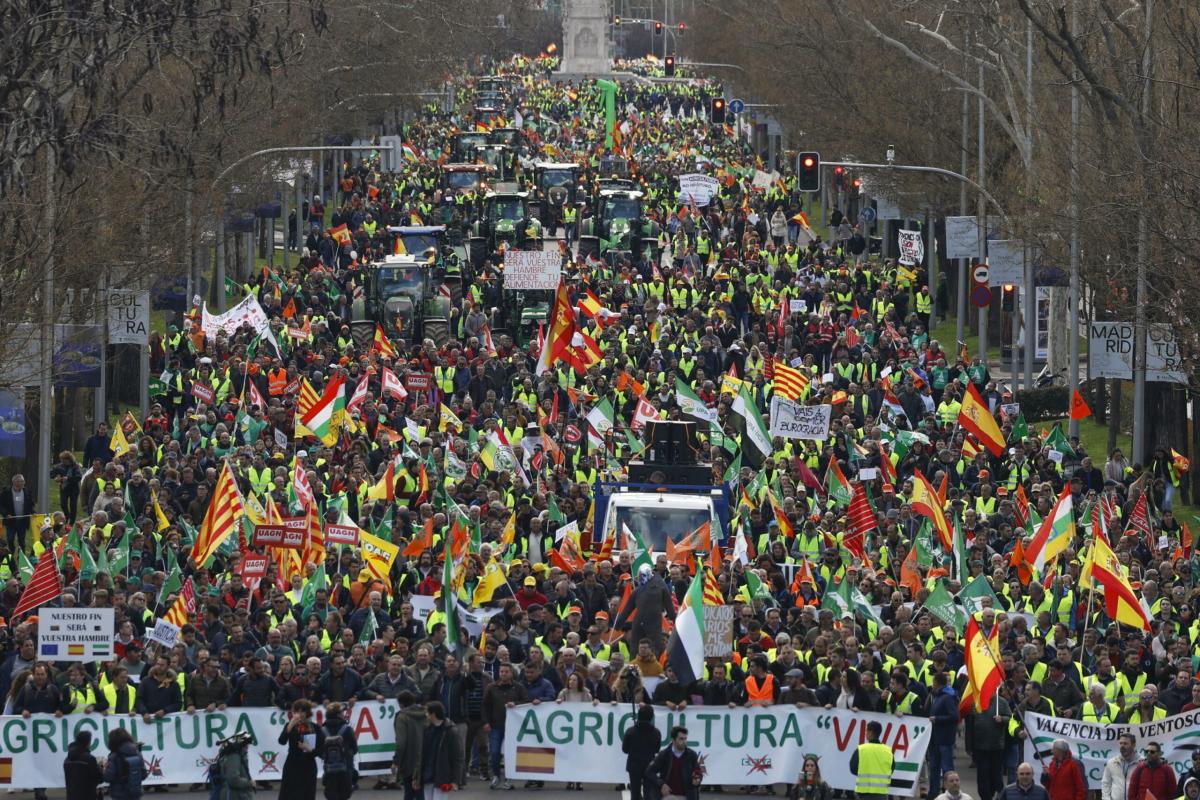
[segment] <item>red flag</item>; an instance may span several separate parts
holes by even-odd
[[[1078,420],[1087,418],[1092,416],[1092,411],[1078,389],[1075,389],[1072,395],[1069,414],[1072,420]]]
[[[811,490],[818,492],[822,490],[822,486],[819,479],[815,475],[802,458],[798,456],[793,459],[793,467],[798,473],[803,484]]]
[[[315,498],[308,481],[306,471],[303,467],[301,462],[297,459],[293,474],[293,489],[297,500],[301,506],[306,508],[313,503]]]
[[[1149,519],[1146,497],[1144,490],[1136,502],[1129,519],[1125,534],[1130,535],[1140,534],[1145,536],[1149,547],[1152,552],[1157,549],[1157,542],[1153,540]]]
[[[1023,484],[1018,483],[1014,495],[1014,510],[1017,520],[1022,527],[1028,528],[1030,524],[1029,505],[1029,501],[1026,493]]]
[[[1181,543],[1183,547],[1185,556],[1190,558],[1193,550],[1193,537],[1186,522],[1181,520]]]
[[[864,485],[856,482],[853,489],[853,493],[849,507],[847,532],[843,540],[846,549],[861,559],[865,557],[865,535],[876,528],[876,521],[874,512],[869,504]]]
[[[780,308],[777,323],[777,335],[782,338],[785,332],[785,325],[788,313],[789,305],[789,299],[785,296],[780,299]]]
[[[36,566],[29,583],[24,589],[10,619],[14,619],[60,596],[62,591],[57,561],[52,548],[44,551]]]
[[[910,551],[901,565],[900,576],[900,584],[909,588],[912,597],[915,599],[922,586],[922,583],[917,561],[917,548],[915,546],[909,550]]]

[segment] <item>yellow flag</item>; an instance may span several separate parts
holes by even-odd
[[[463,425],[461,421],[448,406],[442,403],[440,417],[439,428],[442,432],[446,432],[451,429],[455,432],[463,430]]]
[[[113,434],[110,440],[109,447],[114,453],[114,458],[119,458],[125,454],[132,451],[132,447],[126,438],[120,425],[116,425],[113,430]]]
[[[251,493],[244,498],[245,508],[246,512],[252,523],[256,525],[267,523],[267,513],[255,495]]]
[[[399,552],[399,546],[383,539],[372,535],[360,529],[359,536],[360,547],[364,560],[365,566],[375,578],[383,582],[390,593],[391,589],[390,570]]]
[[[500,541],[505,547],[512,545],[515,540],[516,532],[516,515],[514,510],[510,516],[501,534]]]
[[[485,567],[485,571],[473,593],[473,603],[477,606],[492,600],[496,590],[507,583],[506,576],[501,566],[493,560]]]
[[[152,492],[152,500],[155,516],[157,520],[157,531],[162,532],[170,527],[170,523],[162,509],[156,492]]]

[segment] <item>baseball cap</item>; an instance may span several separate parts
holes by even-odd
[[[536,587],[537,583],[536,579],[532,576],[528,576],[524,579],[523,584],[525,586],[529,586]]]

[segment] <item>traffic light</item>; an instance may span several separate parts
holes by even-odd
[[[665,75],[668,77],[674,77],[675,73],[675,57],[669,55],[664,59]]]
[[[622,18],[619,16],[615,16],[613,19],[613,24],[619,26],[622,24]]]
[[[656,21],[654,24],[654,31],[656,36],[663,36],[663,23],[660,21]]]
[[[852,181],[852,186],[856,193],[860,193],[863,185],[862,179],[858,178],[854,178]]]
[[[685,31],[687,27],[685,22],[679,22],[678,25],[678,30],[681,31]]]
[[[797,158],[797,186],[800,191],[815,192],[820,191],[820,155],[815,152],[800,152]]]
[[[1002,311],[1011,313],[1015,311],[1015,285],[1011,284],[1004,284],[1002,295]]]
[[[833,178],[834,188],[839,191],[845,190],[845,168],[837,165],[833,170]]]
[[[724,98],[719,97],[711,99],[710,120],[712,124],[725,124],[726,120],[726,102]]]

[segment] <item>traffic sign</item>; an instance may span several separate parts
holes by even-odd
[[[745,110],[745,104],[743,100],[735,98],[730,101],[728,107],[730,112],[737,114],[743,113]]]
[[[973,269],[972,275],[975,282],[981,284],[987,284],[988,280],[989,269],[987,265],[983,264],[977,264]]]
[[[859,210],[858,219],[861,224],[872,224],[876,218],[876,212],[873,206],[865,206]]]
[[[971,300],[974,306],[982,308],[988,306],[992,300],[992,290],[985,284],[980,284],[972,288],[971,295]]]

